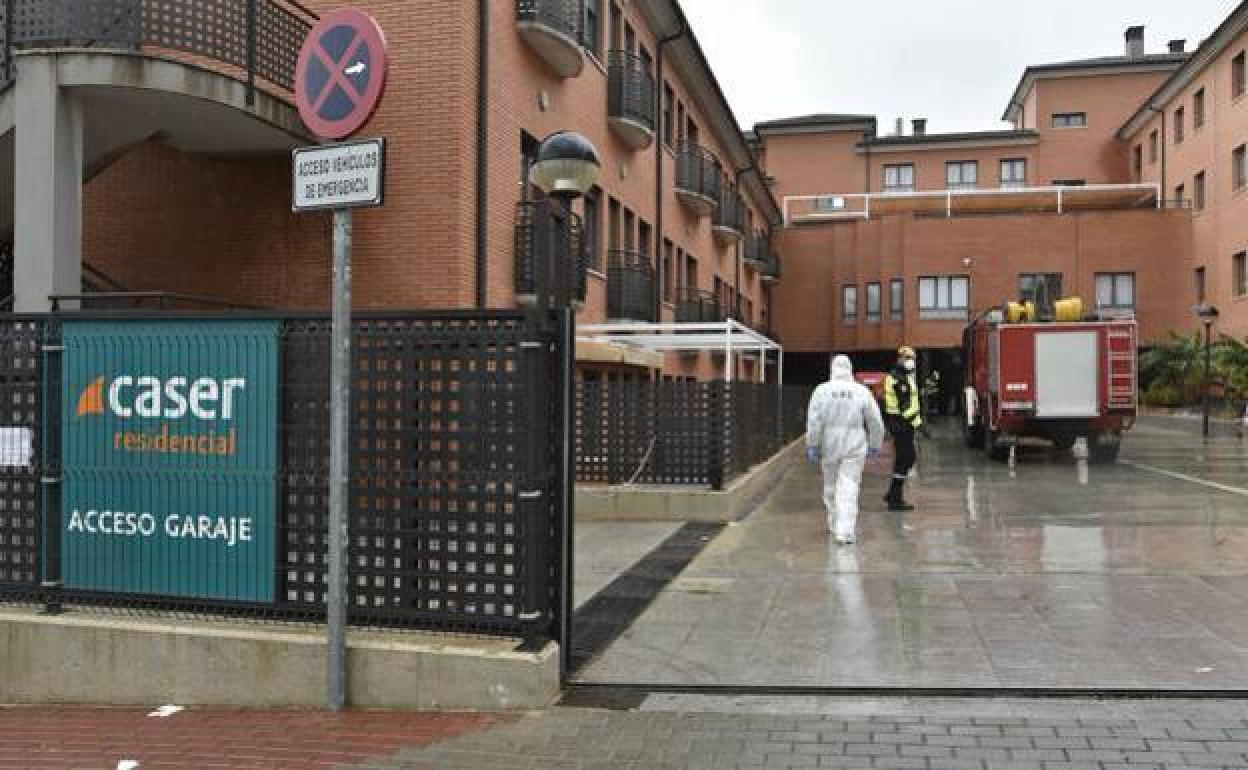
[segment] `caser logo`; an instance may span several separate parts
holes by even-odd
[[[103,415],[106,411],[121,419],[138,418],[180,420],[190,416],[203,421],[233,420],[237,396],[246,388],[246,380],[242,378],[228,378],[220,380],[208,377],[193,379],[177,375],[163,380],[158,377],[121,375],[110,381],[102,376],[95,379],[79,395],[75,416]]]

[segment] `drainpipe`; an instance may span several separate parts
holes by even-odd
[[[490,39],[490,0],[479,0],[478,82],[477,97],[476,177],[475,276],[477,308],[485,308],[488,302],[487,281],[487,256],[488,238],[487,223],[488,201],[488,108],[490,59],[489,55]]]
[[[1167,183],[1167,121],[1166,112],[1150,105],[1150,109],[1154,112],[1160,115],[1161,119],[1159,144],[1160,143],[1160,167],[1161,190],[1159,196],[1164,202],[1168,188]]]
[[[666,280],[662,251],[662,242],[665,235],[664,225],[663,144],[663,118],[664,70],[665,48],[685,35],[687,30],[683,17],[679,22],[679,28],[672,34],[662,38],[658,42],[655,63],[655,113],[657,125],[657,136],[654,144],[655,166],[655,207],[656,229],[658,239],[656,275],[657,279],[654,294],[655,321],[662,321],[663,288]]]
[[[734,252],[734,293],[737,306],[735,310],[739,311],[741,303],[740,294],[742,253],[743,241],[737,243]],[[735,169],[735,192],[744,206],[744,196],[741,191],[741,181],[745,174],[753,170],[753,165]],[[744,229],[744,208],[739,213]],[[743,238],[747,234],[743,233]]]

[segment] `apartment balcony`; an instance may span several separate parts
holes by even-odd
[[[608,125],[624,143],[634,150],[641,150],[650,146],[653,141],[655,126],[655,81],[644,60],[635,54],[625,51],[610,51],[608,59]]]
[[[708,216],[717,209],[721,196],[723,172],[719,161],[709,150],[694,143],[683,142],[677,150],[676,167],[675,194],[686,207],[699,216]]]
[[[762,265],[760,271],[760,278],[765,283],[774,283],[779,282],[782,276],[780,255],[773,250],[769,250],[766,261]]]
[[[725,183],[722,187],[722,194],[712,220],[712,233],[717,243],[722,246],[734,245],[744,239],[744,202],[741,196],[732,186]]]
[[[709,291],[697,289],[684,288],[679,290],[675,310],[675,318],[677,322],[710,323],[722,323],[725,319],[724,310],[718,297]]]
[[[613,321],[655,322],[656,279],[655,270],[648,256],[639,252],[614,250],[608,253],[607,291],[608,318]]]
[[[535,278],[540,267],[547,267],[547,292],[554,292],[555,279],[560,270],[572,283],[572,298],[574,303],[583,303],[586,295],[588,266],[582,238],[582,225],[579,215],[566,213],[557,205],[547,199],[521,202],[517,205],[516,221],[514,229],[514,286],[517,305],[533,307],[536,303]]]
[[[747,267],[756,270],[762,270],[766,265],[770,252],[770,240],[768,235],[764,233],[755,233],[745,239],[744,250],[744,262]]]
[[[579,76],[584,69],[585,61],[580,40],[584,14],[583,0],[516,0],[516,12],[517,28],[521,36],[532,49],[561,77],[568,78]]]
[[[912,215],[918,217],[941,217],[1028,214],[1061,214],[1088,211],[1104,211],[1165,208],[1170,204],[1162,198],[1160,186],[1155,184],[1106,184],[1079,186],[1021,187],[1004,186],[1000,188],[891,192],[864,194],[833,194],[787,197],[783,203],[786,224],[812,224],[895,215]]]

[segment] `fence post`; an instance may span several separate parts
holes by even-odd
[[[708,444],[708,471],[710,486],[715,492],[723,489],[727,466],[729,462],[728,454],[729,446],[725,439],[726,428],[728,423],[727,405],[729,384],[725,381],[714,381],[709,383]]]
[[[255,107],[255,89],[257,58],[257,0],[247,0],[246,15],[247,35],[247,88],[245,102],[247,107]]]
[[[63,418],[61,380],[63,368],[63,347],[59,331],[60,327],[54,316],[40,322],[36,338],[41,360],[41,376],[40,459],[41,513],[43,525],[40,535],[42,542],[41,587],[45,614],[60,614],[62,610],[62,596],[63,580],[61,538],[61,510],[63,471],[61,464],[61,422]]]

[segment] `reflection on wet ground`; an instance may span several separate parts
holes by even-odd
[[[886,457],[870,465],[864,485],[859,545],[848,549],[828,544],[815,469],[796,465],[773,496],[749,518],[726,529],[606,652],[579,675],[585,681],[605,682],[745,685],[978,687],[1248,688],[1248,445],[1233,437],[1203,441],[1190,433],[1142,423],[1128,438],[1120,464],[1099,467],[1041,446],[1020,448],[1015,466],[999,465],[963,448],[950,426],[921,448],[920,477],[911,487],[918,510],[911,514],[887,514],[879,501],[887,478]]]

